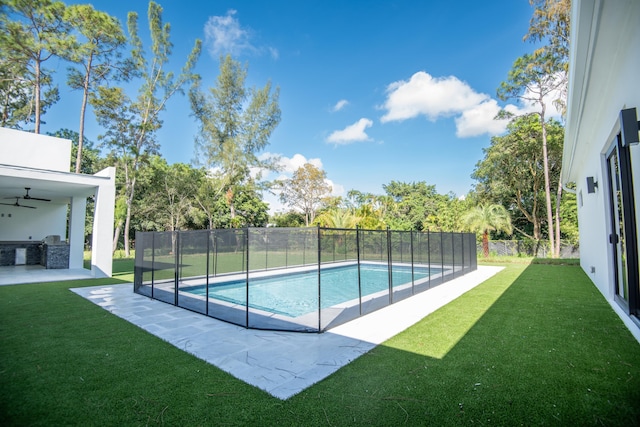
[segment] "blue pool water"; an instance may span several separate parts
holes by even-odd
[[[249,279],[249,303],[250,307],[288,316],[295,317],[316,311],[318,307],[318,271],[315,270]],[[357,265],[321,269],[321,307],[326,308],[358,298],[359,294]],[[360,268],[362,295],[366,296],[380,291],[389,290],[389,277],[387,265],[361,264]],[[246,305],[246,283],[244,279],[217,284],[209,284],[209,298],[218,299],[237,304]],[[393,266],[392,275],[394,287],[412,282],[412,273],[410,267]],[[414,267],[413,277],[415,281],[429,276],[429,267]],[[182,287],[180,290],[198,295],[206,296],[206,285],[190,287]],[[431,274],[439,273],[439,269],[431,268]]]

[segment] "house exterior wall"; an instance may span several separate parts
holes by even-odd
[[[6,128],[0,127],[0,164],[65,172],[70,170],[71,159],[70,157],[72,144],[70,140]]]
[[[580,262],[583,269],[603,293],[607,292],[609,269],[608,255],[609,249],[605,243],[608,239],[607,229],[608,217],[605,207],[604,175],[601,171],[603,166],[599,154],[595,153],[591,159],[583,163],[577,172],[576,182],[578,194],[577,202],[578,206],[579,240],[581,252]],[[586,185],[586,176],[593,176],[598,183],[598,188],[595,193],[589,194]]]
[[[640,12],[635,25],[634,37],[621,37],[617,44],[620,50],[613,63],[605,58],[607,46],[603,43],[597,46],[593,61],[608,62],[609,74],[605,73],[593,76],[585,103],[590,107],[584,111],[583,123],[593,123],[592,129],[582,137],[591,139],[591,149],[585,153],[587,157],[576,170],[576,183],[583,196],[583,208],[578,207],[580,230],[581,264],[603,294],[609,298],[613,298],[613,261],[608,240],[611,229],[610,225],[609,204],[606,188],[608,184],[605,154],[611,145],[612,132],[616,123],[621,109],[634,107],[640,108],[640,27]],[[610,1],[605,3],[601,24],[602,31],[620,32],[616,23],[625,22],[621,9],[616,12],[616,6]],[[640,155],[638,146],[631,146],[633,176],[636,193],[636,213],[640,212],[637,204],[640,198],[636,190],[640,188]],[[586,181],[587,176],[593,176],[599,184],[595,194],[587,194]],[[596,267],[596,273],[592,274],[590,270],[591,265]],[[627,55],[621,47],[627,47]],[[636,2],[636,6],[640,6],[640,2]]]
[[[49,235],[59,235],[63,241],[66,237],[66,229],[67,205],[62,205],[48,206],[47,209],[21,209],[10,206],[2,205],[0,208],[0,241],[40,241],[45,237]]]
[[[612,232],[610,208],[609,185],[606,156],[619,129],[617,125],[621,109],[635,108],[640,112],[640,0],[577,0],[572,3],[572,24],[567,125],[565,135],[565,149],[563,163],[563,183],[575,182],[577,194],[581,266],[633,333],[640,341],[640,329],[619,306],[614,300],[615,266],[609,236]],[[636,213],[636,224],[640,222],[640,147],[634,144],[630,150]],[[598,185],[595,193],[587,193],[587,177],[594,177]]]

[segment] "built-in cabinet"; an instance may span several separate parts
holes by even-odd
[[[69,245],[64,243],[60,244],[46,244],[39,241],[6,241],[0,243],[0,266],[15,266],[17,261],[26,265],[41,265],[49,269],[65,269],[69,268]],[[18,251],[18,256],[15,255]]]

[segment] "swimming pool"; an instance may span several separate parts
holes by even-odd
[[[476,237],[474,233],[454,233],[450,232],[349,229],[315,227],[291,228],[248,228],[239,229],[219,229],[164,232],[137,232],[133,291],[139,294],[198,313],[247,328],[303,332],[322,332],[373,312],[475,270],[477,266]]]
[[[301,316],[318,310],[318,269],[297,272],[250,278],[249,283],[249,307],[293,318]],[[320,307],[327,308],[358,299],[360,295],[358,283],[358,264],[334,267],[326,267],[321,270],[320,279],[321,286]],[[387,265],[362,263],[360,267],[360,285],[362,297],[389,290],[389,271]],[[209,298],[220,300],[235,304],[245,305],[247,299],[246,278],[209,285]],[[413,273],[411,266],[392,266],[392,282],[394,288],[409,285],[413,281],[420,282],[434,274],[440,273],[442,269],[414,266]],[[207,285],[192,286],[181,287],[181,291],[200,296],[206,296]]]

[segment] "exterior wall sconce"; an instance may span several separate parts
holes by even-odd
[[[590,194],[595,193],[598,186],[598,182],[597,181],[596,182],[594,177],[588,177],[586,178],[587,184],[587,192]]]
[[[637,118],[636,108],[622,109],[620,115],[621,138],[623,147],[639,143],[640,141],[639,135],[640,127],[640,123]]]

